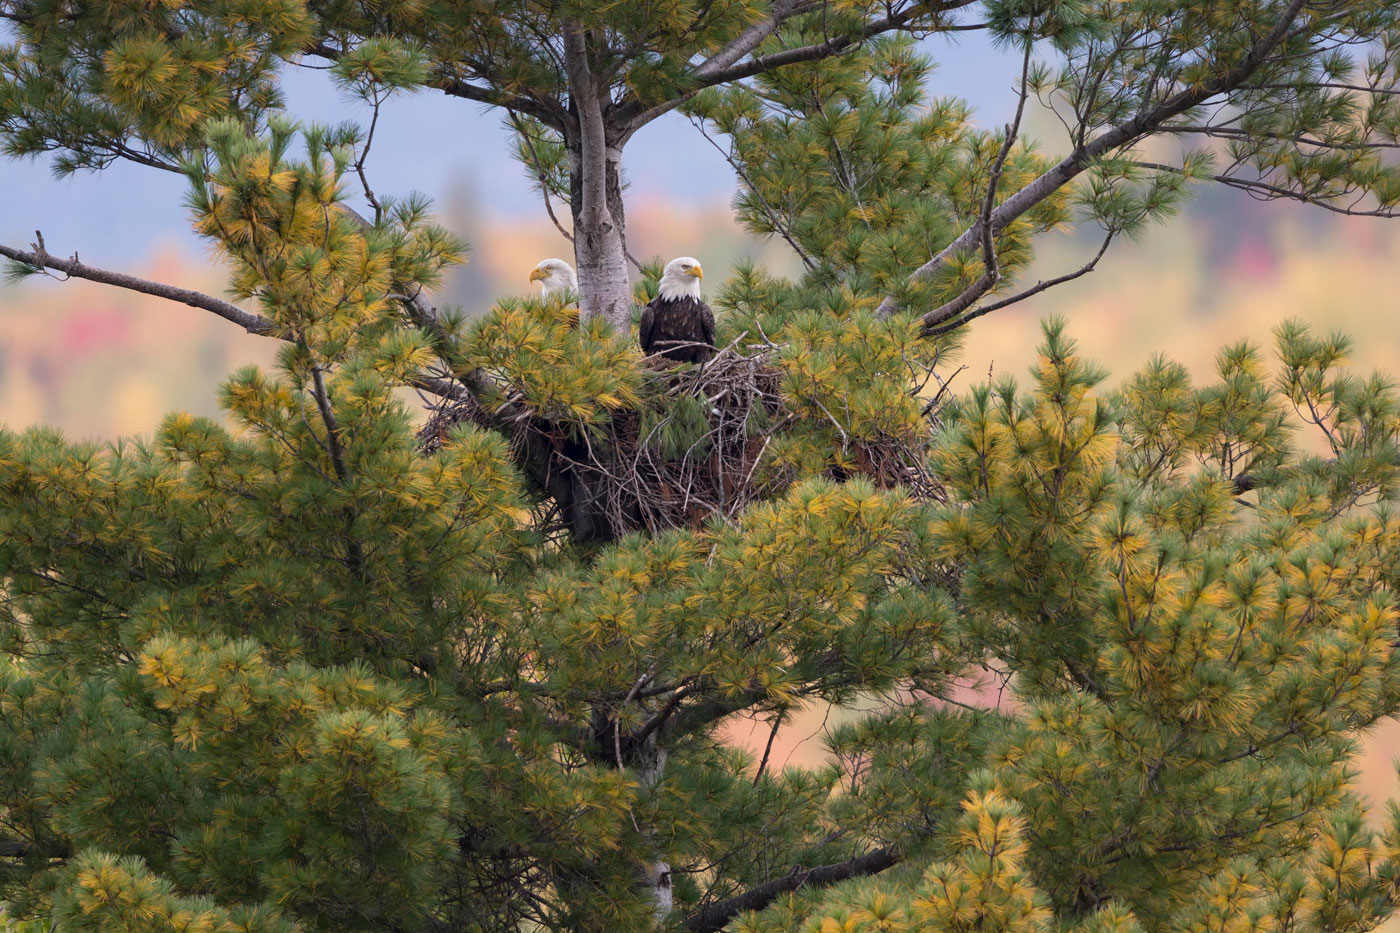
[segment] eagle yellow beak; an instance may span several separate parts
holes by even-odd
[[[539,281],[543,281],[549,276],[542,268],[537,267],[531,270],[529,278],[529,282],[533,283]]]
[[[699,265],[695,265],[689,272],[690,275],[698,279],[703,279],[703,269]]]

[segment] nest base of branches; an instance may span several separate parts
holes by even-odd
[[[713,518],[731,519],[749,505],[781,494],[795,478],[768,456],[774,438],[793,417],[781,395],[782,372],[773,363],[771,349],[748,353],[726,347],[704,365],[680,364],[664,358],[648,358],[643,364],[654,384],[647,396],[652,405],[616,411],[601,428],[547,417],[510,398],[494,412],[473,399],[443,405],[434,411],[419,435],[425,453],[440,449],[450,428],[465,421],[505,432],[515,448],[517,460],[545,495],[540,521],[545,530],[570,534],[577,540],[615,540],[627,533],[699,526]],[[827,471],[836,481],[863,475],[881,488],[901,487],[919,498],[942,500],[942,487],[925,469],[927,443],[885,438],[846,441],[843,462],[855,465]],[[691,422],[682,444],[675,444],[676,422],[687,411]]]

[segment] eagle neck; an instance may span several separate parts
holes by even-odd
[[[701,296],[701,287],[699,279],[688,276],[681,279],[665,276],[659,282],[658,293],[661,298],[670,301],[686,298],[692,298],[699,300]]]

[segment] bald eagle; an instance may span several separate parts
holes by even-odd
[[[556,258],[549,258],[538,263],[530,273],[529,282],[542,282],[541,297],[547,300],[556,296],[565,297],[571,292],[577,292],[578,288],[577,276],[572,266],[564,260]]]
[[[700,263],[692,257],[679,257],[667,264],[660,280],[658,295],[644,309],[640,322],[640,342],[643,352],[648,355],[659,354],[675,361],[705,363],[714,356],[714,317],[711,310],[700,297],[700,283],[703,273]]]

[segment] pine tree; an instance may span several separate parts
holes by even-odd
[[[1385,1],[854,3],[659,2],[359,5],[252,0],[72,4],[0,0],[16,41],[0,52],[0,132],[11,155],[53,154],[59,171],[97,170],[119,159],[186,174],[194,225],[230,264],[230,301],[28,249],[0,246],[18,276],[58,272],[182,301],[283,345],[275,370],[239,370],[223,386],[224,423],[172,413],[149,440],[74,444],[48,428],[0,434],[0,896],[8,918],[76,931],[937,930],[1369,930],[1396,910],[1400,811],[1369,824],[1351,781],[1358,732],[1400,709],[1397,584],[1400,398],[1390,380],[1346,370],[1347,340],[1280,325],[1273,365],[1250,343],[1223,349],[1209,385],[1160,359],[1113,390],[1054,322],[1030,380],[934,391],[969,320],[1091,270],[1113,240],[1165,215],[1202,180],[1339,211],[1389,216],[1396,206],[1400,15]],[[370,184],[366,158],[376,126],[300,127],[280,106],[280,63],[317,57],[377,115],[396,93],[421,86],[504,109],[532,178],[569,207],[583,302],[503,300],[480,316],[432,306],[429,291],[464,251],[419,197],[391,197]],[[628,283],[620,153],[639,127],[678,108],[725,151],[741,183],[740,220],[790,243],[805,267],[796,281],[742,268],[717,297],[721,353],[701,368],[643,360],[626,323],[657,268]],[[925,61],[910,35],[982,28],[1021,53],[1017,117],[1000,132],[977,131],[960,102],[924,100]],[[824,768],[789,768],[719,741],[717,727],[741,715],[780,725],[814,702],[844,709]],[[1040,234],[1074,219],[1100,225],[1104,247],[1079,270],[1012,292]],[[1023,138],[1022,119],[1034,96],[1057,108],[1070,134],[1067,152]],[[953,690],[969,671],[999,677],[1013,705],[966,709]],[[1141,144],[1177,138],[1209,144],[1150,162]],[[349,191],[363,193],[373,216],[348,209]],[[407,389],[437,400],[423,418]]]

